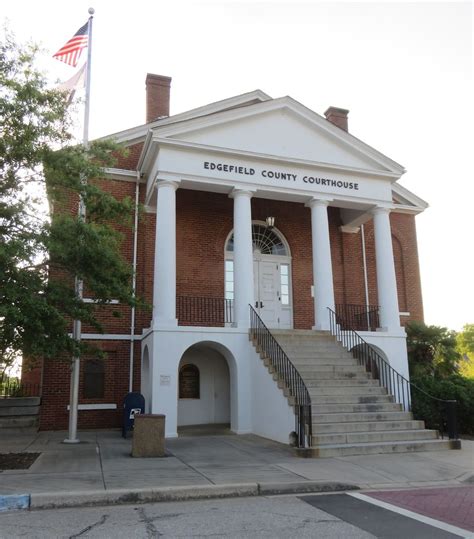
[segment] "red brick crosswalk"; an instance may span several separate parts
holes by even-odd
[[[459,527],[474,532],[474,486],[460,487],[433,488],[390,491],[382,491],[366,493],[365,494],[377,499],[394,505]]]

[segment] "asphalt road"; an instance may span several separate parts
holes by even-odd
[[[345,493],[336,495],[282,496],[152,504],[115,506],[5,513],[0,515],[0,537],[6,539],[21,538],[143,538],[218,537],[253,538],[267,537],[278,538],[371,538],[450,539],[458,536],[351,497]]]

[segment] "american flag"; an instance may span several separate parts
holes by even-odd
[[[61,49],[53,55],[53,57],[73,67],[76,67],[83,49],[87,48],[89,36],[89,22],[88,20]]]

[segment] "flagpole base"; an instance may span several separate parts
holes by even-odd
[[[64,439],[63,442],[65,444],[76,444],[80,443],[80,440],[78,439],[72,439],[66,438],[68,439]]]

